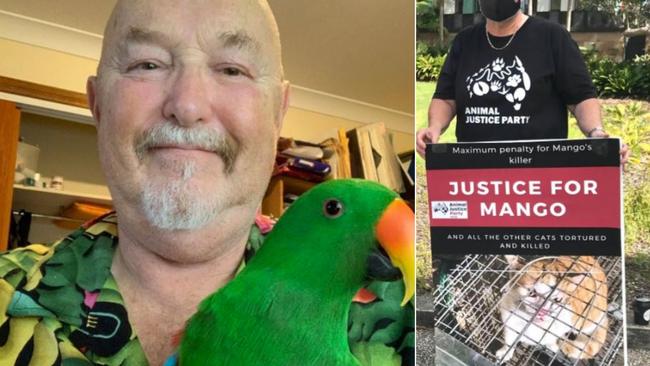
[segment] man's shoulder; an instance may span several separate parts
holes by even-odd
[[[84,290],[94,287],[105,278],[109,270],[112,259],[114,246],[117,242],[115,223],[103,216],[101,219],[86,224],[62,239],[57,241],[50,245],[34,244],[0,254],[0,308],[9,314],[15,306],[13,298],[19,294],[31,294],[34,299],[49,307],[48,299],[49,293],[56,293],[58,289],[74,289],[78,287]],[[57,301],[52,310],[65,312],[67,306],[59,306]],[[47,291],[47,295],[42,294]]]
[[[39,244],[33,244],[28,246],[11,250],[0,255],[0,280],[13,287],[23,286],[37,273],[44,262],[51,257],[54,252],[53,247]],[[8,295],[5,291],[1,291],[0,297]]]

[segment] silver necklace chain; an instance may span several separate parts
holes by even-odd
[[[499,51],[506,49],[510,44],[514,38],[517,33],[517,31],[514,32],[510,37],[507,43],[502,47],[495,47],[491,41],[490,38],[487,28],[487,24],[486,23],[485,30],[486,38],[490,47],[494,50]]]

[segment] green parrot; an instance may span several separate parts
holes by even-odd
[[[396,280],[402,276],[405,288],[402,306],[414,295],[414,216],[412,210],[393,192],[379,184],[366,180],[349,179],[326,181],[305,193],[285,212],[266,239],[264,244],[239,275],[224,287],[202,301],[197,312],[188,321],[180,346],[178,357],[180,366],[209,365],[265,366],[312,365],[327,365],[356,366],[361,365],[350,351],[347,333],[349,309],[355,293],[372,280]]]

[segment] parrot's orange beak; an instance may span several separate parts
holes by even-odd
[[[400,199],[396,199],[385,209],[376,226],[376,237],[381,246],[389,256],[391,263],[401,271],[405,287],[405,293],[401,305],[403,306],[414,296],[415,286],[415,269],[414,240],[415,222],[414,213],[406,203]]]

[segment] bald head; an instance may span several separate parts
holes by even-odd
[[[202,218],[194,228],[211,231],[209,223],[221,218],[219,222],[239,221],[231,229],[232,235],[240,236],[247,232],[268,184],[274,162],[276,142],[288,104],[289,84],[283,80],[280,44],[277,26],[266,0],[119,0],[107,24],[97,77],[90,77],[87,84],[89,102],[98,127],[99,155],[115,206],[120,215],[143,225],[143,215],[151,228],[172,230],[159,222],[179,222],[186,213],[200,212]],[[235,148],[231,158],[219,153],[216,144],[202,144],[190,136],[205,136],[204,141],[230,141]],[[141,145],[142,137],[164,129],[164,136],[144,149]],[[154,219],[151,212],[166,212],[164,220]]]
[[[283,72],[281,58],[281,48],[278,28],[270,8],[266,0],[200,0],[179,2],[174,0],[118,0],[105,28],[102,52],[98,72],[100,78],[107,67],[119,67],[119,57],[126,53],[130,44],[137,43],[146,43],[164,46],[171,50],[194,48],[206,51],[218,45],[227,48],[238,48],[257,55],[263,63],[259,65],[262,76],[283,79]]]

